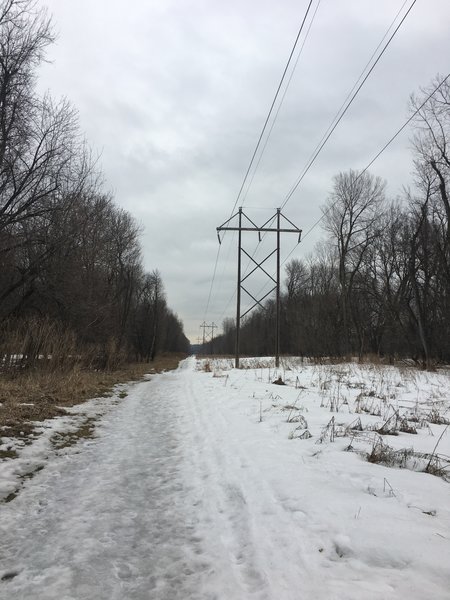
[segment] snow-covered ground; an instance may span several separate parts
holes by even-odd
[[[44,600],[99,599],[203,600],[396,599],[450,599],[450,483],[443,477],[421,472],[429,465],[445,476],[450,447],[450,431],[443,422],[450,417],[450,375],[384,367],[347,365],[303,365],[298,361],[286,361],[278,372],[265,360],[247,361],[247,369],[232,370],[230,360],[200,362],[191,357],[177,371],[152,377],[149,381],[120,388],[113,399],[94,400],[73,409],[74,415],[43,424],[43,433],[30,445],[18,449],[19,458],[0,462],[0,498],[18,491],[16,498],[0,504],[0,598]],[[49,439],[99,414],[96,437],[57,450]],[[395,468],[366,461],[375,446],[377,456],[406,468]],[[377,432],[416,428],[417,434],[381,435]],[[280,376],[288,385],[272,384]]]

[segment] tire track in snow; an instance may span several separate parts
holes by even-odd
[[[199,477],[199,484],[207,485],[207,492],[201,499],[203,513],[208,516],[205,524],[209,533],[206,545],[211,549],[215,547],[214,562],[223,574],[221,580],[216,580],[222,591],[221,598],[229,600],[247,598],[256,598],[260,600],[268,600],[274,597],[271,593],[269,577],[260,569],[261,559],[260,552],[254,533],[253,512],[253,503],[249,501],[248,491],[242,486],[242,460],[240,451],[235,453],[229,438],[223,439],[223,432],[227,430],[223,415],[217,410],[212,416],[205,401],[206,394],[203,387],[197,392],[195,377],[190,376],[187,385],[188,396],[192,409],[193,439],[188,442]],[[218,541],[214,545],[213,539]]]
[[[302,509],[300,501],[289,496],[289,482],[287,482],[287,493],[283,494],[268,480],[258,461],[246,448],[245,421],[243,428],[235,431],[236,420],[229,421],[226,401],[222,406],[223,393],[217,380],[208,380],[206,375],[196,393],[196,380],[192,380],[190,393],[198,429],[197,444],[203,442],[202,459],[204,463],[198,468],[208,473],[208,484],[213,483],[216,508],[222,516],[221,535],[237,580],[241,587],[241,595],[234,593],[233,598],[245,598],[297,600],[302,593],[313,592],[324,584],[309,572],[317,573],[317,568],[309,569],[317,561],[310,549],[306,548],[301,536],[301,527],[309,517]],[[204,386],[208,387],[210,395],[209,402],[205,403]],[[304,582],[304,590],[298,588],[299,580]],[[253,446],[253,452],[258,453],[258,446]],[[236,394],[235,390],[230,389],[229,394]],[[214,501],[209,510],[214,511]]]

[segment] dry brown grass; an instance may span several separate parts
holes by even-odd
[[[185,356],[178,354],[167,354],[157,357],[152,363],[139,363],[127,365],[113,371],[94,371],[75,366],[72,370],[59,373],[42,370],[0,374],[0,436],[17,437],[28,440],[33,433],[37,422],[66,414],[64,408],[78,404],[88,399],[112,394],[112,389],[116,384],[139,380],[145,375],[175,369]]]
[[[95,432],[96,418],[91,417],[87,419],[74,431],[57,433],[52,436],[51,441],[54,447],[58,449],[66,448],[74,445],[81,439],[88,439],[94,437]]]

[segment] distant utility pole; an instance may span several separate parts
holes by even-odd
[[[280,208],[276,209],[276,214],[268,219],[260,228],[243,212],[242,207],[217,229],[218,240],[221,244],[220,231],[238,231],[238,258],[237,291],[235,361],[235,367],[239,369],[240,352],[239,348],[240,340],[240,327],[241,319],[257,306],[265,308],[262,303],[272,292],[276,291],[276,320],[275,353],[276,366],[279,367],[280,342],[280,233],[296,233],[300,243],[301,235],[301,230],[282,214]],[[276,248],[266,256],[262,261],[258,262],[242,247],[242,232],[257,232],[261,242],[261,233],[276,233]],[[243,286],[243,282],[259,269],[276,285],[261,298],[257,299]],[[276,273],[276,278],[269,274],[262,265],[276,253],[277,266]],[[241,315],[241,289],[255,302],[245,313]],[[241,273],[242,259],[243,252],[255,266],[246,276],[242,277]],[[286,221],[293,227],[287,228],[281,228],[281,218]],[[238,216],[238,224],[233,226],[229,223]],[[276,218],[276,227],[268,226]],[[243,226],[243,219],[246,220]]]
[[[203,350],[205,353],[205,344],[209,342],[210,342],[211,346],[211,355],[213,352],[214,330],[218,328],[218,327],[213,321],[212,324],[208,324],[204,321],[200,326],[203,330],[203,339],[202,337]]]

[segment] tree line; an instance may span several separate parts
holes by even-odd
[[[50,18],[33,0],[3,0],[0,4],[0,347],[0,356],[22,353],[30,357],[55,353],[57,341],[64,338],[67,352],[88,354],[98,367],[108,367],[119,360],[151,360],[160,351],[188,351],[189,344],[180,321],[167,305],[162,279],[157,270],[146,272],[143,266],[140,244],[140,228],[131,215],[116,204],[111,194],[106,191],[95,159],[80,131],[76,112],[67,100],[55,101],[48,93],[42,97],[36,92],[37,74],[48,47],[55,39]]]
[[[418,97],[411,96],[411,114],[415,113],[412,143],[414,179],[398,199],[389,199],[386,195],[386,182],[367,171],[359,172],[353,170],[335,175],[329,197],[322,209],[322,224],[326,238],[318,244],[314,253],[305,259],[293,259],[287,265],[281,312],[281,352],[316,357],[327,356],[342,357],[372,354],[392,360],[401,357],[412,358],[426,367],[450,360],[450,86],[446,79],[438,77],[426,88],[422,89]],[[263,308],[253,312],[241,325],[241,350],[243,354],[274,354],[275,310],[274,302],[270,299]],[[225,320],[223,335],[214,341],[215,351],[229,353],[234,351],[234,320]],[[423,101],[437,88],[428,101]]]

